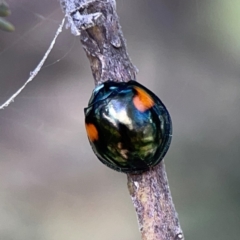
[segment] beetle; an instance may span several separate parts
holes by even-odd
[[[85,115],[85,124],[88,138],[94,152],[100,161],[109,167],[120,172],[137,174],[148,170],[159,163],[163,158],[168,150],[171,142],[172,134],[172,125],[171,118],[168,111],[160,99],[151,91],[136,81],[131,80],[127,82],[120,82],[108,81],[103,83],[95,88],[89,101],[88,106],[84,109]]]

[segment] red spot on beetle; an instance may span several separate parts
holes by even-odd
[[[98,132],[94,124],[88,123],[90,124],[85,124],[86,129],[89,140],[93,142],[97,140],[98,140]]]
[[[154,102],[150,95],[144,90],[138,87],[134,87],[137,93],[134,97],[133,100],[134,106],[141,112],[143,112],[151,108],[154,104]]]

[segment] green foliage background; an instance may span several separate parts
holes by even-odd
[[[0,1],[0,30],[1,30],[5,31],[10,32],[14,31],[14,26],[9,22],[3,18],[1,17],[5,17],[10,15],[10,13],[11,13],[9,8],[6,2],[4,1]]]

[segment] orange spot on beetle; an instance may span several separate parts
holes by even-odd
[[[134,88],[137,92],[136,96],[134,96],[133,101],[135,107],[141,112],[143,112],[147,110],[153,106],[154,105],[154,101],[153,100],[147,92],[142,89],[138,87],[134,87]]]
[[[93,142],[97,140],[98,140],[98,132],[94,124],[88,123],[90,124],[85,124],[86,129],[89,140]]]

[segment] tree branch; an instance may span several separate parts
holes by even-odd
[[[118,19],[115,0],[60,0],[61,5],[68,18],[72,32],[77,35],[80,33],[80,39],[84,49],[90,62],[92,72],[95,80],[95,84],[97,85],[109,80],[119,82],[132,80],[136,80],[137,69],[132,64],[126,50],[126,44]],[[128,174],[128,186],[131,197],[138,216],[139,226],[143,240],[171,240],[184,239],[183,235],[173,203],[169,187],[163,160],[159,165],[144,173],[135,175],[133,174]]]
[[[180,226],[177,213],[174,207],[169,186],[166,172],[164,164],[164,160],[157,165],[149,171],[138,175],[128,174],[128,188],[136,211],[138,218],[139,226],[142,236],[142,240],[174,240],[183,239],[183,233]]]
[[[124,81],[135,80],[137,71],[130,60],[126,50],[126,44],[119,24],[115,6],[115,1],[109,0],[90,1],[84,0],[60,0],[61,3],[66,14],[72,16],[74,26],[70,26],[72,30],[76,25],[81,33],[80,38],[84,49],[90,62],[91,67],[95,82],[96,85],[106,81],[111,80],[120,82]],[[92,15],[100,12],[100,16],[96,19],[92,19]],[[86,28],[90,21],[95,22],[95,26],[90,25],[91,28]],[[80,20],[79,12],[83,18]],[[74,10],[73,1],[75,4],[75,10]]]

